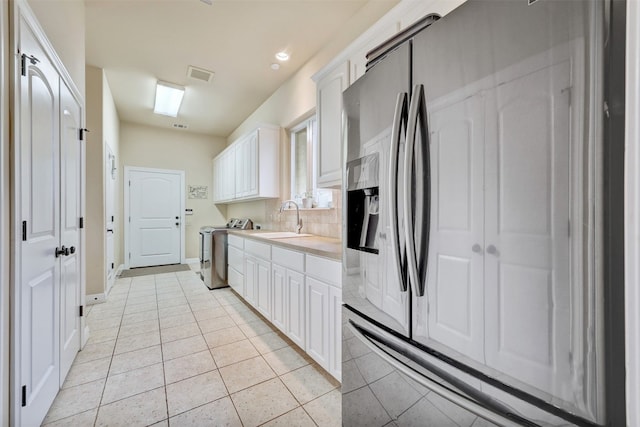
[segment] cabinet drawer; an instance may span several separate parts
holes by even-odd
[[[302,272],[304,271],[304,253],[299,252],[285,249],[276,246],[272,246],[272,261],[275,263],[290,269]]]
[[[245,252],[266,260],[271,260],[271,246],[268,244],[260,243],[253,240],[246,239],[244,248]]]
[[[244,238],[235,235],[229,234],[228,237],[228,244],[235,247],[240,249],[244,249]]]
[[[342,268],[341,262],[311,255],[307,255],[306,260],[306,274],[322,281],[341,288]]]
[[[241,272],[243,271],[243,251],[233,246],[228,246],[228,263],[230,267],[232,267]]]

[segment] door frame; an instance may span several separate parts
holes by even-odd
[[[10,205],[8,197],[10,191],[9,168],[9,92],[10,86],[8,82],[8,49],[9,45],[8,14],[9,4],[4,2],[0,6],[0,140],[0,189],[0,283],[6,284],[10,283],[9,275],[10,231],[9,213]],[[4,285],[0,292],[0,403],[0,424],[9,425],[9,361],[10,357],[9,334],[10,286]]]
[[[81,107],[81,126],[86,125],[85,99],[52,45],[26,0],[13,0],[0,14],[3,24],[8,24],[8,44],[1,49],[7,48],[6,52],[2,51],[3,70],[7,72],[6,78],[8,101],[8,108],[13,113],[2,132],[9,132],[9,141],[8,164],[10,177],[12,181],[9,185],[9,210],[11,217],[9,221],[9,259],[9,287],[8,285],[10,311],[9,318],[9,350],[5,353],[3,347],[3,357],[8,355],[9,374],[7,389],[4,377],[1,396],[6,398],[9,413],[1,416],[8,417],[11,425],[20,425],[22,409],[21,404],[21,365],[22,355],[20,349],[21,329],[21,265],[23,260],[20,255],[21,236],[21,168],[19,147],[21,135],[20,116],[20,66],[19,55],[21,20],[27,25],[61,79],[68,87],[72,95]],[[81,302],[85,300],[86,288],[86,260],[85,255],[86,229],[82,228],[80,237],[81,289]],[[82,150],[81,202],[81,216],[86,219],[86,164],[84,160],[87,146],[83,143]],[[85,317],[81,317],[80,333],[81,337],[81,350],[88,338],[88,330]],[[6,19],[2,14],[6,12]]]
[[[183,265],[186,261],[185,250],[185,208],[186,204],[185,195],[185,170],[162,169],[131,166],[124,165],[124,180],[123,184],[124,188],[124,214],[123,218],[124,226],[124,269],[130,269],[130,223],[129,219],[130,213],[130,207],[129,203],[130,189],[129,185],[131,172],[171,173],[174,174],[179,174],[180,178],[180,261]]]

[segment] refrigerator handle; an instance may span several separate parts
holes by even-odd
[[[393,234],[392,238],[393,240],[396,264],[399,276],[399,284],[401,292],[406,292],[408,288],[406,269],[403,264],[403,257],[407,257],[400,244],[400,233],[398,225],[398,184],[400,140],[402,131],[403,123],[406,127],[407,103],[407,92],[402,92],[397,94],[396,104],[392,128],[390,154],[389,188],[390,190],[390,210],[389,208],[391,229]]]
[[[406,251],[408,263],[409,277],[415,297],[420,297],[424,296],[425,290],[425,283],[421,283],[418,265],[414,223],[416,218],[420,221],[423,221],[422,214],[416,216],[413,211],[412,197],[414,192],[412,186],[414,156],[417,132],[418,120],[422,119],[421,125],[427,138],[429,133],[426,130],[426,108],[423,85],[417,85],[413,88],[411,101],[408,114],[407,137],[405,146],[404,177],[404,198],[405,208],[404,212]],[[423,263],[426,267],[428,244],[428,237],[427,235]],[[425,204],[429,206],[430,202],[429,197],[430,191],[427,192]],[[427,220],[427,234],[429,229],[429,225]],[[428,149],[428,141],[425,149]],[[430,184],[427,181],[427,189]],[[427,216],[429,210],[427,207]],[[428,163],[425,167],[429,167]]]
[[[394,368],[428,389],[457,405],[469,411],[498,425],[511,427],[522,426],[539,427],[539,425],[528,420],[517,414],[511,409],[485,393],[467,384],[438,367],[415,354],[416,350],[402,342],[398,342],[394,339],[388,340],[376,333],[367,329],[350,319],[347,324],[350,331],[370,350]],[[416,364],[427,370],[439,380],[439,382],[420,373],[395,356],[391,352],[399,353],[411,362]],[[447,384],[442,384],[443,380]]]

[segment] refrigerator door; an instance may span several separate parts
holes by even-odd
[[[346,243],[343,259],[343,302],[374,320],[384,324],[405,336],[409,337],[409,302],[402,221],[396,220],[403,215],[402,188],[397,178],[403,174],[402,161],[404,150],[410,85],[410,43],[405,43],[389,53],[384,61],[378,63],[344,92],[343,101],[346,124],[345,140],[347,170],[345,194],[345,211],[347,218],[343,232]]]
[[[549,405],[594,422],[603,422],[602,310],[592,245],[596,238],[595,220],[589,212],[598,211],[594,189],[599,181],[595,154],[600,149],[601,105],[589,101],[601,97],[603,1],[474,0],[464,5],[414,37],[412,71],[414,90],[412,106],[424,95],[426,112],[410,114],[408,129],[416,129],[407,146],[420,148],[427,159],[429,221],[416,244],[418,254],[409,257],[411,275],[419,292],[413,300],[412,339],[452,360],[459,361],[472,368]],[[408,205],[413,217],[421,217],[418,201]],[[486,392],[510,400],[506,394],[485,386]],[[422,181],[411,173],[406,183]],[[417,150],[408,160],[421,156]],[[409,227],[422,225],[416,220]]]

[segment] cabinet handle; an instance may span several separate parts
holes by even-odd
[[[55,257],[57,258],[63,255],[66,255],[66,251],[68,251],[68,249],[63,246],[60,248],[56,247],[55,252]]]

